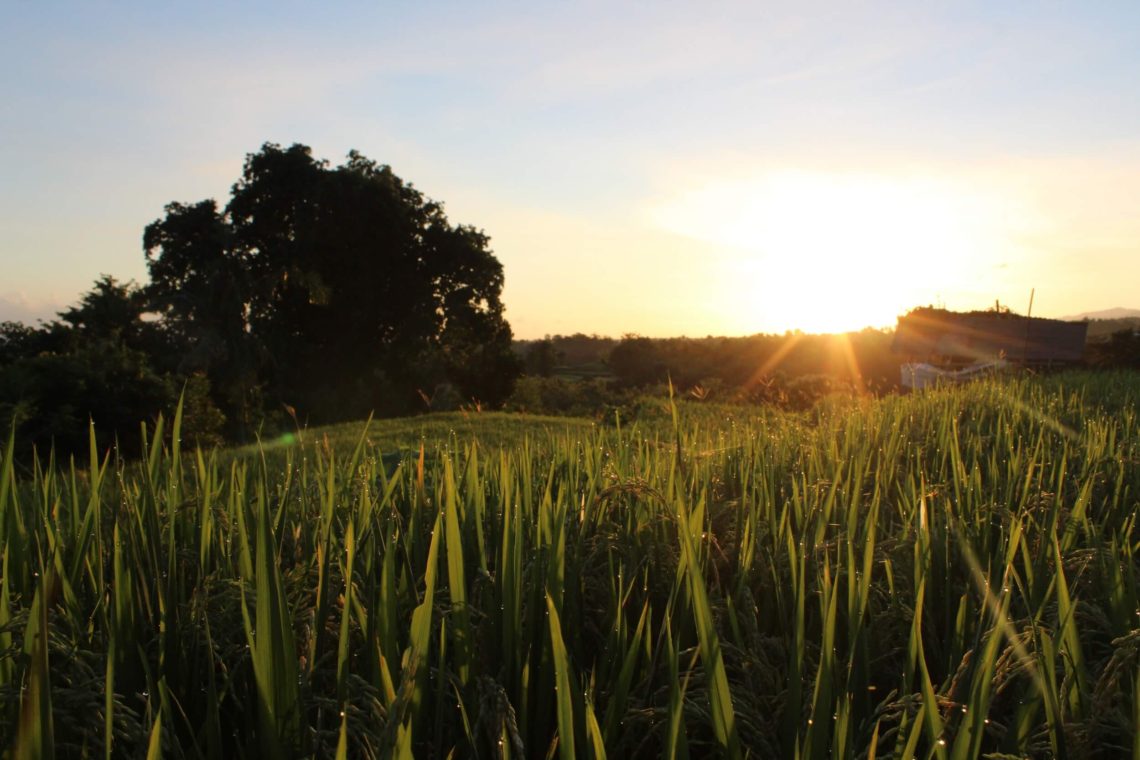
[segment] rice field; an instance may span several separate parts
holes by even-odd
[[[1137,556],[1140,465],[1137,376],[1066,374],[1046,379],[996,381],[882,400],[831,400],[801,414],[663,401],[660,419],[605,424],[501,415],[439,416],[310,431],[244,451],[185,451],[178,442],[181,420],[145,432],[144,462],[117,462],[93,431],[88,461],[16,462],[11,437],[0,454],[0,743],[9,758],[142,757],[815,758],[1140,757],[1140,597]]]

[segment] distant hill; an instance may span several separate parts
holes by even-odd
[[[1122,331],[1129,330],[1134,331],[1140,328],[1140,309],[1131,309],[1119,307],[1104,310],[1079,314],[1061,318],[1067,321],[1089,321],[1087,340],[1094,343],[1105,341],[1113,334]]]
[[[1131,309],[1120,307],[1117,307],[1094,312],[1088,312],[1061,318],[1067,321],[1096,320],[1114,320],[1140,318],[1140,309]]]

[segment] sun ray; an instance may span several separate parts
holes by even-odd
[[[862,372],[848,334],[844,333],[833,336],[833,346],[837,348],[843,359],[850,379],[853,383],[858,396],[865,396],[866,388]]]
[[[771,356],[756,370],[745,384],[745,389],[751,389],[761,384],[770,373],[780,365],[801,339],[801,335],[797,333],[788,336]]]

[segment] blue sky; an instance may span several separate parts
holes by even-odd
[[[1120,305],[1140,307],[1140,215],[1131,199],[1140,197],[1140,3],[803,4],[529,3],[251,4],[6,4],[0,37],[0,243],[0,319],[43,319],[72,301],[102,273],[143,280],[142,230],[170,202],[225,197],[246,155],[266,141],[304,143],[335,163],[354,147],[446,203],[451,220],[484,227],[506,269],[508,319],[523,338],[552,333],[730,334],[884,324],[906,307],[934,301],[969,309],[1000,300],[1021,308],[1035,286],[1037,313],[1059,315]]]

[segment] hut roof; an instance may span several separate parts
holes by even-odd
[[[940,356],[965,360],[988,360],[1003,357],[1011,361],[1030,363],[1079,361],[1082,357],[1088,326],[1087,322],[1072,322],[1026,317],[1006,312],[979,312],[959,313],[939,309],[921,308],[899,318],[892,347],[892,352],[920,356]]]

